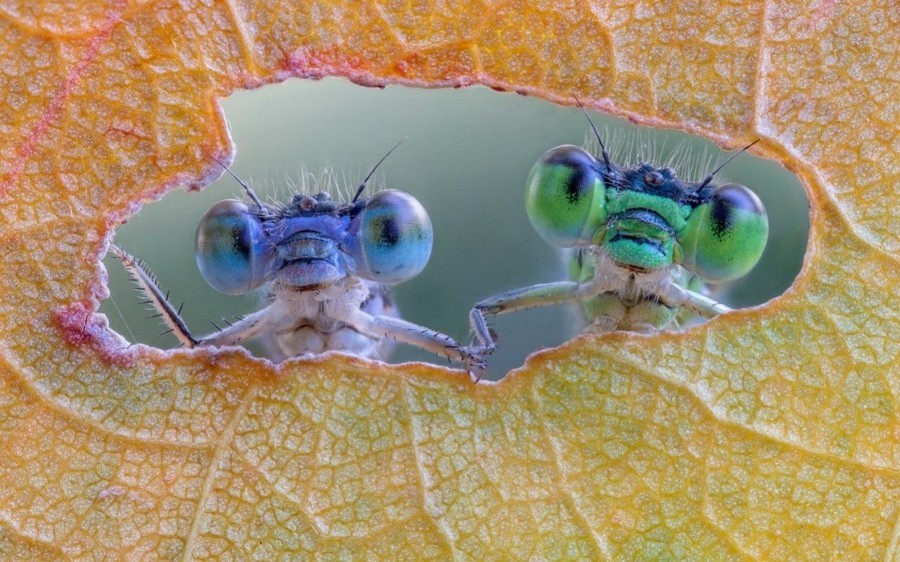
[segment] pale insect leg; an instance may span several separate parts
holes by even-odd
[[[192,335],[180,315],[179,310],[172,306],[159,286],[155,278],[141,262],[114,244],[110,244],[110,252],[119,259],[179,341],[185,346],[191,348],[198,346],[213,345],[235,345],[258,336],[263,330],[265,326],[268,307],[244,318],[225,329],[206,337],[198,339]]]
[[[271,310],[271,305],[263,309],[243,317],[242,319],[219,331],[204,337],[197,341],[196,346],[233,346],[258,337],[266,329]]]
[[[473,354],[449,336],[422,326],[395,317],[382,315],[374,316],[358,309],[354,314],[344,320],[348,324],[360,332],[379,338],[388,338],[429,351],[433,353],[464,364],[475,382],[480,378],[479,372],[484,369],[484,364],[480,357]]]
[[[702,317],[709,319],[732,310],[731,308],[711,298],[696,292],[681,287],[674,283],[669,283],[658,295],[660,301],[666,305],[675,308],[685,308]]]
[[[496,346],[484,316],[486,314],[501,314],[539,306],[544,306],[591,298],[607,290],[595,280],[583,283],[569,282],[559,282],[535,285],[502,293],[477,303],[473,306],[469,316],[471,326],[476,337],[483,347],[485,353],[491,353]]]
[[[110,244],[110,252],[117,257],[147,297],[153,306],[161,315],[165,323],[172,331],[179,342],[188,347],[194,347],[198,341],[191,335],[186,325],[180,316],[179,311],[169,303],[164,292],[160,288],[154,276],[143,266],[141,262],[123,250],[115,244]]]

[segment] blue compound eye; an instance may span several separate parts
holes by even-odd
[[[197,265],[204,279],[215,289],[226,294],[236,295],[246,293],[259,287],[265,283],[268,260],[266,254],[267,242],[262,226],[257,216],[250,212],[245,204],[236,200],[223,200],[213,205],[202,217],[197,230],[195,248],[195,257]]]
[[[424,207],[411,195],[397,190],[386,190],[377,193],[367,200],[365,208],[358,218],[359,225],[354,256],[357,261],[357,274],[375,281],[391,285],[411,279],[422,271],[429,260],[433,241],[433,232],[430,219]]]

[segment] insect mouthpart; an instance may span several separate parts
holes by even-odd
[[[673,264],[675,232],[671,225],[659,214],[647,209],[630,209],[609,217],[601,244],[608,252],[617,265],[635,271],[644,272]]]
[[[348,272],[344,266],[339,245],[334,239],[319,232],[304,230],[293,234],[276,245],[276,250],[281,263],[277,273],[277,284],[292,289],[304,289],[333,283],[347,276]]]
[[[287,262],[300,261],[325,260],[333,263],[338,250],[338,243],[331,238],[314,231],[302,231],[294,234],[277,245],[277,251],[280,258]]]

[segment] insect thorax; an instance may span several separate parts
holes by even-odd
[[[396,309],[387,290],[383,285],[354,276],[348,276],[334,283],[314,288],[299,289],[272,284],[272,303],[269,308],[272,328],[260,337],[269,357],[276,361],[310,353],[320,353],[331,350],[337,350],[368,358],[384,358],[389,352],[391,344],[379,338],[364,334],[351,327],[350,320],[361,311],[374,315],[396,315]]]
[[[687,286],[694,277],[682,267],[674,264],[643,272],[637,272],[619,265],[603,247],[595,247],[573,250],[570,259],[570,279],[580,282],[593,282],[599,286],[612,288],[603,292],[596,297],[585,301],[581,307],[587,321],[592,324],[589,330],[600,332],[616,330],[649,331],[668,327],[678,317],[678,311],[660,303],[657,296],[666,285],[673,282],[681,286]]]

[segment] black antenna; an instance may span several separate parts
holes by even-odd
[[[607,167],[607,171],[611,172],[611,166],[608,153],[597,129],[583,105],[576,96],[574,99],[583,112],[589,123],[597,139],[601,149],[601,153]]]
[[[727,159],[726,161],[719,166],[704,179],[698,187],[698,190],[703,188],[710,183],[713,179],[716,173],[717,173],[735,158],[741,154],[746,151],[761,140],[758,138]]]
[[[395,150],[405,141],[401,140],[384,155],[372,168],[359,186],[354,196],[351,201],[351,203],[355,203],[363,192],[369,180],[378,168],[387,158]]]
[[[224,164],[213,156],[209,157],[218,164],[232,177],[239,183],[253,202],[259,209],[261,213],[265,212],[265,209],[255,193],[250,187]]]

